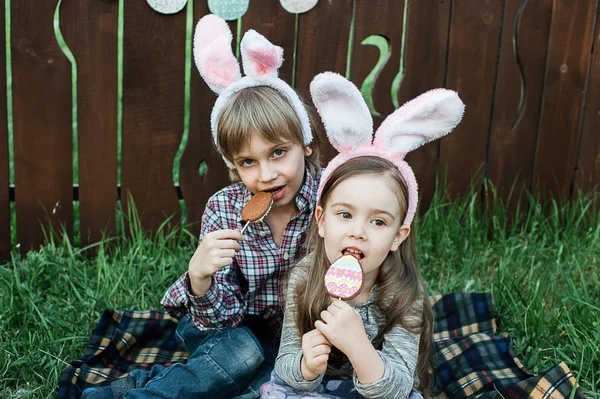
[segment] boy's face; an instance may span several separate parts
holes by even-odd
[[[256,193],[262,191],[273,192],[273,207],[279,207],[295,203],[294,199],[303,183],[305,168],[305,156],[310,155],[312,149],[290,141],[285,141],[278,143],[270,143],[255,133],[239,153],[233,155],[233,162],[242,181],[251,192]]]

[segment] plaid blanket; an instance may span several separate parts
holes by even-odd
[[[519,398],[557,399],[574,397],[579,399],[585,397],[576,386],[576,379],[565,364],[561,363],[540,375],[532,375],[512,352],[510,339],[504,335],[497,335],[490,294],[471,293],[467,294],[451,294],[431,298],[435,317],[434,333],[436,374],[438,389],[435,398],[478,398],[482,399]],[[103,385],[118,377],[122,377],[135,368],[150,368],[155,364],[167,365],[187,360],[188,354],[178,346],[175,336],[177,321],[162,311],[118,311],[107,309],[101,318],[82,357],[72,363],[61,375],[59,387],[58,398],[79,398],[83,389],[98,384]]]

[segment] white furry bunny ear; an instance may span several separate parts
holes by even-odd
[[[310,85],[311,97],[322,120],[330,143],[340,152],[345,152],[371,143],[373,128],[373,120],[369,110],[360,92],[355,85],[337,73],[325,72],[314,77]]]
[[[278,75],[278,70],[281,66],[283,61],[283,48],[272,44],[263,36],[254,30],[248,30],[244,35],[240,45],[240,51],[242,58],[242,62],[244,71],[247,76],[271,76],[276,78]]]
[[[219,17],[213,14],[209,14],[200,19],[197,24],[194,36],[194,47],[193,52],[196,65],[202,77],[208,85],[215,93],[219,94],[233,82],[241,79],[241,77],[239,65],[232,51],[232,34],[227,23]]]
[[[429,142],[448,134],[456,127],[463,117],[465,106],[456,92],[445,89],[434,89],[422,94],[401,107],[388,116],[375,133],[374,145],[379,149],[395,153],[407,153]]]

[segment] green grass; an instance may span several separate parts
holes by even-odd
[[[418,252],[424,275],[433,293],[466,292],[492,292],[499,330],[513,336],[516,355],[533,371],[538,373],[564,360],[578,378],[584,391],[590,398],[599,398],[600,384],[600,307],[599,273],[600,251],[600,214],[592,209],[592,199],[587,197],[562,205],[554,202],[544,207],[531,198],[526,212],[510,213],[496,201],[483,210],[479,205],[479,194],[473,194],[464,199],[450,202],[437,197],[428,212],[418,221]],[[159,232],[153,239],[143,234],[134,213],[128,216],[133,222],[119,230],[130,234],[99,244],[97,256],[86,258],[82,251],[53,235],[50,244],[0,268],[0,397],[54,397],[60,373],[68,363],[82,355],[88,339],[104,308],[139,309],[161,308],[159,302],[165,290],[184,271],[194,248],[195,238],[185,231]]]

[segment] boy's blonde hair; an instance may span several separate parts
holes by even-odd
[[[301,123],[294,109],[283,95],[273,88],[266,86],[256,86],[243,89],[233,95],[230,100],[223,108],[219,116],[217,143],[218,149],[228,161],[233,163],[233,155],[239,153],[253,135],[257,134],[267,142],[274,143],[285,141],[291,141],[305,147]],[[320,171],[320,135],[318,131],[315,115],[310,108],[306,107],[309,115],[313,136],[310,146],[312,153],[304,158],[310,173],[315,177]],[[232,181],[241,180],[236,169],[230,169],[229,174]]]

